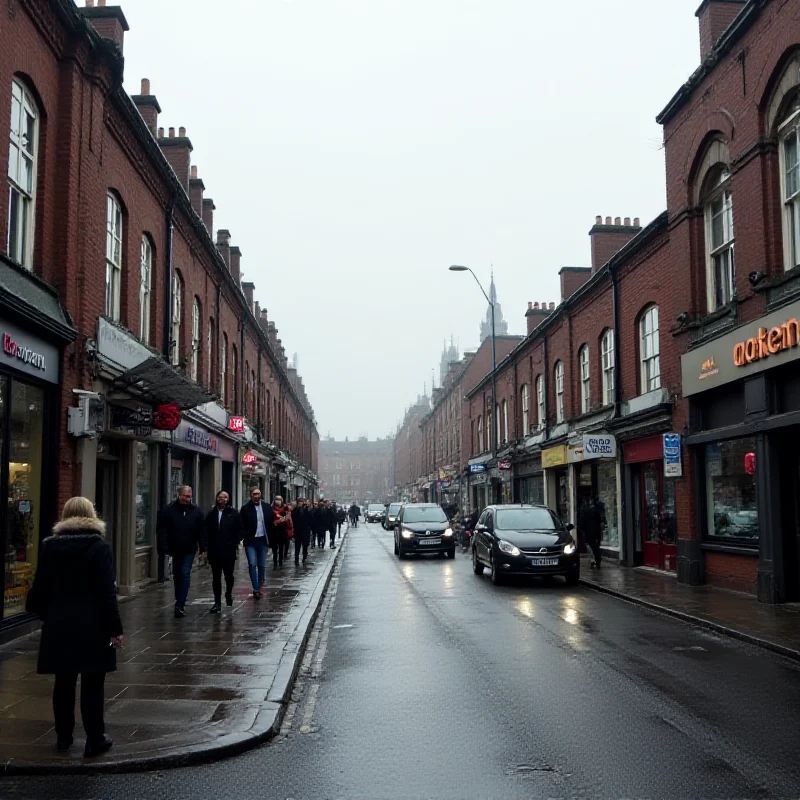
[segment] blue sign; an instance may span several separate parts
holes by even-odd
[[[663,434],[664,475],[666,477],[682,477],[681,438],[680,434],[672,433],[667,434]]]
[[[470,474],[481,474],[487,471],[485,464],[473,464],[468,466],[468,471],[469,469]]]

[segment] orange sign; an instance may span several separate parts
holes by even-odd
[[[758,329],[758,336],[736,344],[733,350],[734,364],[738,367],[742,367],[788,349],[796,347],[800,341],[800,322],[796,317],[782,324],[768,329],[763,327]]]

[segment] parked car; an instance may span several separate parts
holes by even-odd
[[[408,555],[424,553],[443,553],[450,558],[455,557],[455,536],[445,512],[437,504],[404,504],[401,509],[395,524],[394,535],[394,552],[401,559]]]
[[[486,567],[491,570],[492,583],[500,585],[506,576],[523,575],[540,577],[562,575],[570,585],[578,584],[580,574],[580,563],[577,545],[571,534],[574,526],[570,524],[564,525],[557,515],[545,505],[514,504],[489,506],[482,512],[472,538],[472,557],[474,574],[481,575]]]
[[[391,503],[388,507],[382,524],[385,530],[394,530],[398,515],[403,505],[402,503]]]
[[[382,504],[377,504],[373,503],[368,505],[365,515],[365,522],[381,522],[385,514],[385,506]]]

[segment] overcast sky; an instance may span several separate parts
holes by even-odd
[[[469,275],[447,272],[450,263],[469,264],[487,284],[494,263],[499,300],[512,333],[524,333],[527,300],[559,302],[559,267],[590,264],[588,231],[597,214],[651,220],[666,207],[661,132],[654,118],[700,62],[695,0],[560,0],[120,0],[131,28],[125,41],[126,89],[134,95],[142,77],[149,77],[162,108],[160,126],[185,126],[194,146],[193,161],[217,207],[215,225],[228,228],[243,253],[242,269],[275,323],[290,357],[295,353],[323,435],[375,438],[393,431],[404,410],[437,372],[443,339],[453,334],[462,349],[475,348],[486,303]]]

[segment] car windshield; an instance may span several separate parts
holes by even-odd
[[[560,527],[549,510],[544,508],[522,508],[514,509],[497,510],[495,517],[495,528],[499,530],[555,530]]]
[[[383,511],[385,507],[381,504],[370,504],[368,508],[370,512],[374,512]]]
[[[403,522],[408,523],[442,523],[447,522],[447,516],[441,508],[435,507],[412,507],[405,508],[403,516]]]
[[[402,505],[398,504],[392,504],[389,508],[388,513],[391,515],[396,515],[399,511]]]

